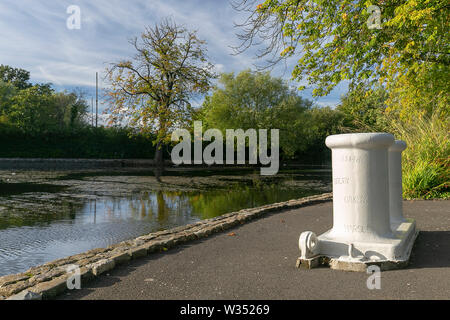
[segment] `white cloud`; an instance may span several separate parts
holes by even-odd
[[[257,62],[251,51],[235,56],[231,55],[232,51],[230,46],[239,44],[235,34],[234,21],[242,20],[242,16],[233,9],[228,1],[216,0],[150,0],[123,1],[119,0],[63,0],[59,1],[49,0],[1,0],[0,5],[0,63],[22,68],[30,71],[33,82],[51,82],[60,87],[86,86],[90,92],[95,84],[95,72],[103,72],[107,63],[130,57],[135,53],[128,42],[129,38],[140,35],[146,26],[151,26],[166,17],[171,17],[178,23],[184,25],[188,28],[198,30],[199,37],[207,41],[209,57],[216,66],[217,72],[235,72],[252,67]],[[66,11],[68,5],[78,5],[81,10],[81,30],[69,30],[66,26],[66,20],[69,16]],[[281,65],[273,70],[273,74],[289,79],[294,60],[291,60],[286,69]]]

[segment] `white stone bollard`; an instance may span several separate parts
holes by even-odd
[[[336,236],[345,238],[349,240],[357,240],[369,237],[375,238],[391,235],[389,213],[388,148],[394,143],[394,137],[389,134],[347,134],[327,137],[326,144],[332,151],[333,183],[333,207],[334,221],[332,233]]]
[[[317,253],[315,257],[311,257],[311,252],[303,253],[299,259],[298,265],[314,266],[318,264],[317,259],[333,268],[358,271],[365,271],[368,264],[374,263],[381,264],[385,269],[403,266],[409,259],[410,252],[416,235],[414,220],[397,219],[402,213],[398,203],[401,202],[401,166],[399,162],[401,143],[395,143],[393,135],[386,133],[360,133],[329,136],[326,140],[326,144],[332,151],[333,191],[333,225],[332,229],[318,237],[315,245]],[[308,247],[306,240],[316,237],[312,232],[306,232],[300,236],[299,245],[301,251]],[[398,184],[400,178],[400,199],[398,188],[391,192],[391,184]],[[391,215],[395,216],[395,222],[391,222]]]
[[[402,184],[402,159],[401,154],[406,148],[406,143],[400,140],[396,140],[393,145],[389,149],[389,180],[390,198],[389,202],[390,206],[390,216],[391,224],[394,230],[396,229],[398,225],[406,221],[403,215],[403,207]]]

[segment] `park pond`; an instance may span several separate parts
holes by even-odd
[[[259,175],[259,169],[203,169],[199,170],[178,168],[165,171],[160,182],[156,181],[152,171],[140,169],[65,171],[0,171],[0,276],[24,271],[33,266],[96,248],[104,247],[149,233],[184,225],[239,210],[331,191],[331,170],[314,168],[282,170],[278,175],[265,177]]]

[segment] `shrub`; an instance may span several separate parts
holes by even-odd
[[[403,196],[408,199],[449,198],[450,172],[449,168],[450,162],[450,141],[448,129],[450,120],[435,113],[429,117],[418,117],[415,122],[405,123],[395,119],[391,124],[397,139],[402,139],[407,143],[408,147],[403,153]]]
[[[0,157],[7,158],[92,158],[114,159],[127,158],[133,159],[140,158],[147,158],[152,159],[154,156],[154,148],[151,137],[136,134],[132,135],[130,129],[116,128],[93,128],[89,127],[72,130],[63,130],[39,133],[31,133],[12,126],[0,124]]]

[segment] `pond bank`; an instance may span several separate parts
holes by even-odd
[[[82,284],[110,270],[115,267],[130,260],[146,256],[151,253],[165,251],[172,247],[197,239],[207,237],[213,233],[223,231],[271,212],[301,207],[332,200],[332,194],[323,194],[317,196],[313,196],[285,202],[267,205],[256,208],[242,210],[192,224],[150,234],[101,249],[95,249],[84,253],[50,262],[40,266],[32,268],[23,273],[0,277],[0,300],[19,294],[15,298],[33,297],[35,299],[47,299],[57,296],[67,289],[66,282],[68,277],[67,268],[71,265],[78,265],[81,269]]]
[[[170,169],[164,172],[159,183],[150,170],[135,168],[122,169],[103,169],[59,171],[0,171],[0,276],[22,272],[37,265],[97,248],[101,248],[145,234],[169,229],[249,208],[325,193],[331,191],[331,172],[326,170],[286,170],[273,177],[260,177],[258,170],[239,169],[217,170]]]

